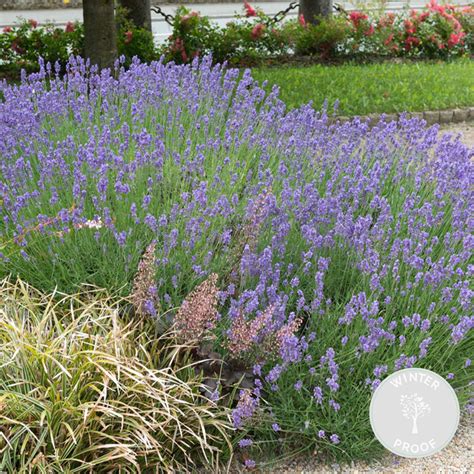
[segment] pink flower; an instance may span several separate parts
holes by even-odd
[[[199,15],[199,13],[195,11],[193,11],[188,14],[184,15],[181,19],[181,23],[185,23],[192,18],[200,16]]]
[[[12,31],[12,28],[9,26],[7,26],[3,28],[3,33],[8,33]]]
[[[37,21],[33,19],[29,19],[28,22],[32,28],[36,28],[38,25],[38,21]]]
[[[302,27],[306,27],[306,22],[303,14],[300,14],[298,18],[299,23]]]
[[[460,32],[462,30],[462,26],[458,20],[456,18],[452,17],[452,19],[453,27],[456,32]]]
[[[74,23],[69,21],[66,25],[65,28],[65,32],[70,33],[74,32],[75,31],[75,27]]]
[[[430,0],[430,2],[428,5],[429,10],[442,14],[446,13],[445,12],[445,8],[442,6],[437,4],[436,0]]]
[[[257,15],[257,13],[255,9],[246,1],[244,1],[244,7],[246,11],[246,17],[252,17]]]
[[[393,25],[395,19],[395,15],[393,13],[389,13],[384,16],[380,18],[378,27],[384,27]]]
[[[266,26],[261,23],[257,23],[253,28],[251,32],[251,37],[254,41],[255,40],[261,37],[264,31],[265,27]]]

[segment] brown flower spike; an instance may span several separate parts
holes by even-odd
[[[185,299],[176,314],[174,319],[176,327],[181,337],[186,341],[197,340],[201,340],[207,331],[212,330],[215,326],[218,314],[217,309],[219,287],[216,286],[218,277],[218,274],[211,274],[208,278],[194,289]]]
[[[160,305],[157,295],[150,289],[155,286],[155,257],[156,243],[151,243],[146,249],[138,265],[138,269],[133,282],[133,287],[130,299],[138,315],[150,315],[146,308],[147,301],[151,301],[156,309],[157,311]]]

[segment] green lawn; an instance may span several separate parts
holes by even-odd
[[[275,83],[281,87],[281,97],[291,109],[312,100],[315,108],[320,108],[326,98],[331,109],[335,101],[339,99],[338,115],[362,115],[370,113],[433,110],[474,105],[474,61],[463,60],[449,63],[418,62],[397,64],[393,63],[369,64],[365,65],[349,64],[335,66],[317,65],[306,67],[255,68],[252,75],[260,81],[268,80],[268,89]]]

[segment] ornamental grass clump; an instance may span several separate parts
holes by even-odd
[[[0,283],[0,469],[6,472],[139,472],[145,468],[166,472],[187,472],[204,461],[210,468],[219,461],[221,451],[225,449],[229,425],[224,411],[199,395],[200,382],[192,370],[174,366],[169,335],[157,339],[145,332],[146,326],[137,321],[126,325],[119,317],[119,305],[97,290],[88,290],[72,296],[58,294],[44,295],[21,281],[12,282],[5,280]],[[154,346],[153,355],[147,350]]]
[[[155,242],[151,287],[158,318],[174,316],[182,336],[201,336],[201,328],[210,333],[207,341],[225,362],[239,358],[240,378],[253,373],[252,383],[238,387],[234,418],[239,435],[253,441],[245,456],[253,456],[263,445],[276,454],[315,449],[341,459],[372,457],[382,451],[370,428],[368,410],[371,394],[385,376],[401,368],[416,366],[431,369],[449,378],[463,405],[469,404],[469,383],[474,379],[469,358],[474,346],[472,309],[474,182],[473,152],[456,137],[439,137],[437,128],[427,128],[422,121],[405,117],[396,123],[383,121],[372,128],[357,119],[347,123],[330,123],[325,112],[317,112],[309,105],[288,112],[276,89],[267,95],[249,73],[212,65],[210,57],[185,66],[155,62],[147,66],[136,61],[128,68],[99,74],[78,58],[71,60],[65,77],[50,75],[45,68],[16,86],[1,86],[4,99],[0,106],[0,244],[1,272],[17,275],[45,290],[73,291],[84,282],[129,296],[147,246]],[[191,293],[210,283],[209,312],[191,312]],[[279,337],[271,352],[260,351],[270,332]],[[194,316],[199,330],[186,332]],[[260,329],[250,340],[247,328]],[[86,226],[85,222],[100,222],[101,226]]]

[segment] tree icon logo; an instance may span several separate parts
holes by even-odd
[[[385,377],[373,392],[372,398],[369,409],[370,423],[375,436],[382,445],[396,455],[408,458],[419,458],[432,455],[442,450],[452,439],[458,427],[460,414],[460,409],[456,392],[444,376],[423,368],[412,367],[393,372]]]
[[[412,427],[411,434],[418,434],[418,419],[430,413],[431,409],[430,405],[424,401],[422,396],[420,396],[416,393],[413,393],[409,395],[401,395],[400,401],[402,408],[402,413],[405,418],[412,420]]]

